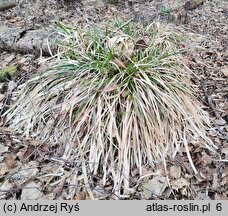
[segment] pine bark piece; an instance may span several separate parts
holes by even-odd
[[[0,0],[0,11],[3,11],[14,7],[18,4],[16,4],[16,0]]]
[[[191,10],[195,9],[199,6],[203,4],[206,0],[189,0],[191,1],[187,1],[184,5],[184,9],[187,10]]]

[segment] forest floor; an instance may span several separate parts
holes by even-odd
[[[88,29],[91,25],[104,23],[118,17],[124,21],[131,20],[144,24],[148,24],[154,21],[158,21],[170,24],[190,35],[192,33],[200,35],[202,39],[196,43],[186,57],[187,63],[196,75],[192,80],[198,88],[198,97],[209,113],[212,124],[212,128],[206,132],[218,149],[219,156],[197,145],[191,146],[191,152],[194,163],[199,173],[194,175],[186,155],[178,155],[173,159],[167,160],[167,166],[169,178],[169,185],[166,181],[167,178],[160,163],[151,172],[160,173],[152,178],[146,178],[125,197],[116,197],[115,190],[113,193],[111,184],[102,187],[100,176],[93,176],[89,181],[91,192],[88,194],[82,178],[75,167],[74,163],[61,161],[62,148],[56,149],[41,141],[23,137],[4,126],[4,119],[0,117],[0,199],[92,199],[96,198],[103,199],[214,199],[228,199],[228,101],[228,7],[227,0],[208,0],[198,7],[185,13],[177,13],[175,9],[184,4],[184,0],[132,1],[123,1],[115,5],[109,4],[94,0],[85,0],[80,3],[73,1],[67,5],[63,5],[56,0],[49,0],[45,1],[39,0],[22,0],[18,6],[0,13],[0,26],[17,27],[27,29],[55,29],[58,21],[71,26],[80,26]],[[0,82],[0,114],[5,109],[7,97],[11,97],[17,86],[39,71],[45,66],[41,63],[44,57],[31,54],[21,54],[0,49],[0,69],[12,64],[16,66],[20,73],[11,80]],[[136,180],[130,180],[131,186]],[[194,49],[198,46],[202,49]]]

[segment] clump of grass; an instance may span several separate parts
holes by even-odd
[[[168,7],[161,7],[160,12],[161,13],[166,15],[171,13],[171,9]]]
[[[13,76],[16,74],[17,74],[17,69],[14,65],[10,65],[2,68],[0,68],[0,82],[12,77]]]
[[[145,28],[129,23],[124,25],[120,24],[116,27],[95,28],[88,30],[72,29],[60,24],[59,33],[62,39],[58,41],[60,49],[59,56],[56,63],[42,74],[30,79],[19,91],[17,100],[13,107],[6,113],[9,125],[27,136],[34,136],[65,145],[65,158],[73,154],[75,161],[82,164],[85,176],[89,173],[99,174],[103,176],[103,184],[109,178],[113,178],[114,190],[125,189],[129,188],[129,179],[133,170],[138,169],[141,177],[143,167],[152,166],[161,161],[165,162],[168,156],[172,157],[184,147],[194,171],[197,172],[192,162],[188,146],[191,138],[202,138],[208,148],[214,147],[205,134],[205,125],[209,124],[208,117],[194,96],[188,83],[189,71],[182,63],[183,51],[178,47],[182,37],[166,26],[155,22]]]

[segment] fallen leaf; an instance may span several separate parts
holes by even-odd
[[[147,199],[148,199],[155,195],[156,196],[161,196],[165,189],[168,185],[165,177],[161,176],[155,176],[153,179],[141,184],[141,187],[143,192],[143,196]]]
[[[125,44],[124,51],[124,56],[128,58],[129,59],[132,55],[134,51],[134,44],[132,40],[127,40]]]
[[[182,165],[183,163],[183,168],[185,168],[190,175],[193,175],[194,173],[191,165],[187,162],[183,162]]]
[[[6,152],[8,151],[9,147],[8,147],[4,145],[0,144],[0,153],[1,155]]]
[[[19,179],[21,180],[31,178],[35,176],[38,172],[38,167],[37,169],[38,163],[35,161],[30,161],[29,163],[22,166],[20,170],[11,177],[11,178],[15,179]]]
[[[55,200],[57,198],[62,194],[65,181],[66,181],[66,177],[63,177],[61,181],[58,186],[54,188],[53,192],[54,198]]]
[[[215,122],[215,124],[220,125],[225,125],[226,123],[226,121],[222,118],[218,119],[216,119]]]
[[[87,194],[86,196],[86,192],[80,192],[76,194],[73,198],[75,200],[86,200]]]
[[[11,92],[15,89],[17,85],[16,82],[15,82],[11,80],[10,82],[9,80],[8,87],[8,91]]]
[[[228,155],[228,147],[223,148],[221,149],[221,153],[226,154],[224,155]]]
[[[180,188],[186,187],[190,185],[189,181],[183,178],[179,178],[181,179],[173,180],[171,184],[173,189],[177,189],[175,190],[182,189]]]
[[[228,67],[227,66],[222,68],[221,67],[221,71],[227,78],[228,74]]]
[[[188,191],[186,187],[185,187],[181,189],[180,192],[182,195],[188,197],[189,195]]]
[[[215,137],[218,135],[216,131],[213,129],[212,128],[209,132],[209,135]]]
[[[104,187],[97,185],[92,191],[93,194],[95,198],[104,197],[108,195],[107,191],[104,189]]]
[[[10,190],[15,186],[13,184],[8,181],[10,180],[5,181],[1,186],[0,184],[0,199],[4,199],[6,196],[9,191],[10,193]]]
[[[146,38],[139,39],[136,43],[135,48],[139,50],[143,50],[147,48],[148,46],[149,38],[145,37]]]
[[[204,167],[202,167],[199,171],[199,175],[205,180],[209,181],[213,179],[212,172],[214,171],[210,170],[212,171],[208,170],[208,168]]]
[[[14,168],[15,164],[15,161],[13,157],[11,156],[13,155],[7,155],[5,158],[4,163],[5,161],[6,166],[9,170]]]
[[[41,183],[31,182],[27,184],[26,184],[22,190],[21,196],[21,200],[36,200],[42,197],[43,195],[43,193],[41,191],[41,185],[42,187]]]
[[[201,193],[198,193],[195,199],[196,200],[211,200],[211,198],[206,194],[208,193],[204,193],[200,192]]]
[[[5,67],[15,58],[15,55],[13,54],[10,55],[4,58],[4,62],[2,66]]]
[[[181,176],[181,167],[179,166],[171,166],[170,169],[169,174],[170,172],[170,177],[176,179],[180,178]]]
[[[134,51],[134,44],[132,40],[129,37],[121,35],[117,35],[109,39],[107,44],[109,48],[113,47],[116,52],[116,54],[120,54],[122,53],[125,57],[130,58]]]
[[[206,164],[210,164],[212,161],[212,157],[203,151],[201,156],[201,160]]]
[[[119,59],[116,58],[112,61],[120,68],[126,68],[126,67],[123,62]]]
[[[0,163],[0,176],[4,176],[3,175],[8,172],[8,169],[5,163]]]
[[[32,153],[34,152],[35,148],[33,145],[28,145],[25,151],[24,150],[23,158],[24,160],[31,156]]]
[[[228,197],[224,196],[225,195],[217,194],[217,192],[214,196],[214,200],[228,200]]]
[[[223,178],[221,184],[224,185],[228,185],[228,176],[227,176]]]
[[[43,200],[54,200],[54,196],[53,193],[48,193],[50,194],[44,194],[46,195],[42,194],[44,195],[40,198]]]

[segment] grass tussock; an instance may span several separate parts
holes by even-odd
[[[183,52],[179,46],[183,38],[168,27],[157,23],[153,23],[145,28],[141,28],[131,23],[123,25],[118,22],[116,27],[95,28],[87,31],[69,28],[60,25],[59,32],[61,36],[59,42],[60,51],[58,56],[57,63],[38,76],[31,78],[20,90],[15,104],[6,114],[10,126],[28,136],[34,136],[65,145],[65,158],[73,154],[76,161],[81,162],[88,162],[84,168],[84,174],[91,173],[102,175],[104,185],[108,177],[112,177],[114,184],[114,189],[129,188],[129,178],[133,170],[138,169],[141,177],[143,166],[153,166],[156,162],[161,161],[165,163],[167,156],[174,157],[177,152],[184,148],[194,171],[197,172],[192,162],[188,146],[190,139],[203,138],[205,145],[209,148],[213,147],[209,140],[205,135],[205,127],[208,123],[208,117],[201,108],[193,94],[188,80],[190,71],[182,64]]]

